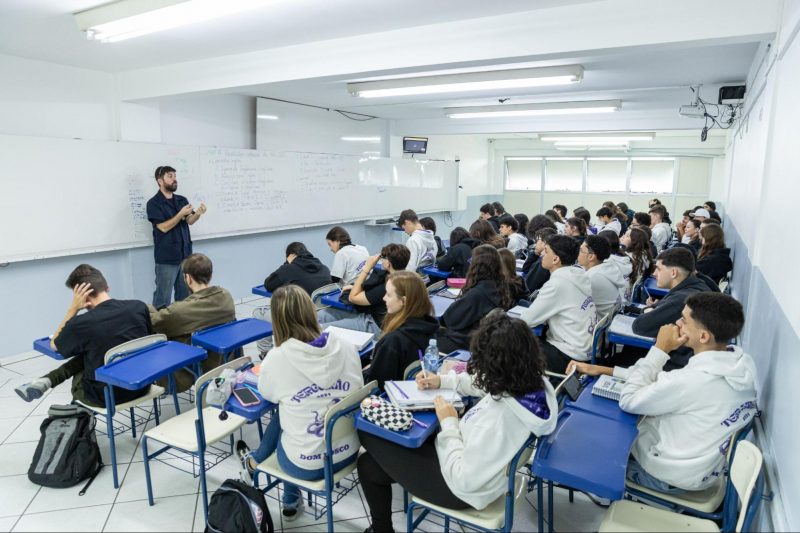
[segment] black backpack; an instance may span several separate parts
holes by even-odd
[[[28,472],[28,478],[33,483],[44,486],[58,488],[70,487],[88,479],[80,494],[84,494],[103,465],[94,430],[96,422],[92,412],[85,408],[75,405],[53,405],[49,408],[48,416],[40,425],[41,437],[34,454],[33,460]]]
[[[208,511],[208,519],[205,531],[213,533],[274,533],[274,526],[263,493],[241,481],[233,479],[227,479],[214,493],[210,501]]]

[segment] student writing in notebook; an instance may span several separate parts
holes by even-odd
[[[627,477],[638,484],[661,492],[678,493],[705,489],[720,481],[724,473],[726,453],[732,434],[752,421],[757,412],[754,361],[737,346],[726,345],[730,340],[738,336],[744,324],[744,314],[741,304],[728,295],[706,292],[688,297],[677,322],[660,328],[655,345],[645,357],[629,368],[612,368],[573,362],[568,369],[591,375],[607,374],[626,379],[619,402],[621,409],[645,417],[638,427],[639,431],[628,465]],[[684,368],[667,372],[663,371],[669,360],[669,353],[680,347],[688,347],[694,354]]]
[[[507,464],[529,436],[550,434],[556,426],[557,404],[552,386],[544,377],[544,363],[536,338],[525,323],[497,309],[484,318],[472,339],[470,347],[472,355],[465,374],[417,375],[417,384],[422,389],[454,389],[461,395],[482,398],[460,421],[454,407],[440,396],[434,400],[442,431],[418,448],[408,448],[360,431],[360,440],[367,452],[358,459],[358,473],[373,523],[367,531],[392,532],[392,483],[398,483],[415,496],[437,505],[455,509],[483,509],[507,491]]]
[[[353,244],[349,234],[342,226],[335,226],[329,230],[326,236],[326,242],[331,252],[335,254],[333,263],[330,269],[331,281],[343,285],[347,285],[353,283],[358,274],[364,266],[369,254],[367,250],[364,246]]]

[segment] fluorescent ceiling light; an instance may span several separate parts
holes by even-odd
[[[344,136],[340,138],[342,141],[353,142],[358,142],[377,143],[381,141],[381,137],[377,136]]]
[[[489,118],[512,117],[544,116],[549,115],[599,113],[614,112],[619,110],[621,106],[621,100],[605,100],[601,101],[571,102],[563,102],[532,104],[504,105],[476,107],[445,108],[445,114],[450,118]]]
[[[277,120],[280,118],[279,117],[275,115],[264,114],[260,114],[256,116],[258,119],[269,120]]]
[[[111,43],[217,18],[264,6],[276,0],[122,0],[114,3],[104,5],[75,14],[75,18],[79,29],[86,32],[88,38]]]
[[[553,142],[581,142],[594,144],[598,142],[603,142],[648,141],[655,139],[655,133],[651,132],[634,132],[630,133],[601,133],[596,135],[583,133],[571,135],[567,134],[541,135],[539,140]]]
[[[584,147],[589,146],[612,147],[626,146],[627,147],[629,143],[624,141],[598,141],[584,142],[570,141],[568,142],[558,142],[554,143],[555,147],[561,147],[580,146]]]
[[[573,66],[515,69],[405,78],[367,82],[348,83],[347,88],[352,95],[366,98],[447,93],[522,88],[568,84],[580,82],[583,76],[583,68],[577,64]]]

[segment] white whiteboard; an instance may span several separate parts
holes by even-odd
[[[0,263],[152,245],[152,227],[146,218],[145,203],[158,189],[152,174],[157,166],[170,165],[176,168],[180,193],[196,205],[205,201],[209,211],[192,228],[193,240],[399,215],[407,207],[425,213],[457,209],[457,163],[451,162],[362,157],[345,155],[281,152],[123,142],[88,141],[0,135],[0,164],[3,193],[0,197],[0,222],[4,229],[0,247]]]

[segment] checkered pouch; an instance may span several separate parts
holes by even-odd
[[[410,429],[413,424],[413,416],[410,411],[400,408],[387,401],[376,396],[371,396],[362,401],[361,405],[362,415],[365,419],[385,429],[393,431],[404,431]]]

